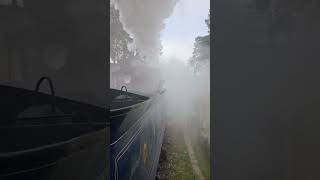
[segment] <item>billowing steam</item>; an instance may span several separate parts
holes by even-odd
[[[160,33],[164,27],[164,20],[170,16],[173,11],[174,7],[178,0],[111,0],[111,3],[115,5],[116,9],[120,10],[120,20],[124,26],[125,31],[127,31],[133,39],[133,43],[128,45],[128,47],[131,51],[136,50],[138,51],[142,58],[149,62],[157,62],[159,56],[162,48],[160,37]]]
[[[210,136],[210,73],[209,64],[205,64],[198,70],[197,74],[194,74],[194,69],[187,64],[180,61],[182,57],[175,59],[170,59],[164,56],[158,64],[159,56],[162,48],[160,34],[165,26],[165,19],[171,15],[178,0],[111,0],[111,2],[119,12],[119,19],[124,29],[133,39],[133,43],[128,44],[128,49],[132,51],[137,51],[142,58],[145,58],[147,65],[136,64],[132,64],[133,58],[122,61],[125,63],[131,63],[129,66],[121,66],[121,64],[112,64],[111,69],[111,87],[118,88],[124,85],[128,88],[128,91],[144,95],[154,95],[157,91],[158,85],[160,80],[164,80],[164,84],[166,91],[161,99],[165,101],[166,112],[169,119],[181,125],[191,127],[192,130],[188,129],[189,134],[196,134],[200,131],[203,138],[209,142]],[[201,46],[202,40],[197,48],[197,61],[209,62],[209,44],[205,46]],[[175,47],[172,51],[178,51]],[[130,81],[126,79],[130,76]],[[156,64],[156,66],[150,66]]]
[[[166,62],[161,65],[161,72],[162,77],[165,81],[165,86],[167,90],[164,97],[166,104],[166,112],[168,113],[168,117],[181,125],[185,125],[191,121],[196,122],[194,121],[200,122],[195,124],[199,127],[193,126],[190,130],[190,126],[188,132],[189,134],[193,132],[192,128],[193,129],[199,128],[202,136],[209,142],[210,138],[210,70],[210,66],[204,66],[198,74],[194,76],[192,69],[182,62],[178,60],[171,60],[168,62]]]

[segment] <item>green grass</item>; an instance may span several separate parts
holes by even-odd
[[[199,167],[203,175],[206,180],[210,180],[210,152],[206,152],[205,148],[196,140],[198,138],[194,137],[192,138],[191,139],[191,143],[194,150],[195,156],[198,162]]]
[[[194,175],[192,167],[188,153],[185,144],[180,150],[178,155],[177,162],[175,162],[175,169],[176,179],[179,180],[194,180]]]

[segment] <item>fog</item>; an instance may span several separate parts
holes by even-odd
[[[198,74],[194,74],[192,68],[184,63],[178,60],[169,60],[168,62],[162,63],[160,67],[162,75],[161,77],[165,80],[165,84],[166,92],[164,96],[164,99],[166,103],[166,109],[168,114],[169,120],[176,121],[175,123],[185,127],[183,128],[190,128],[190,125],[195,124],[199,126],[191,126],[191,128],[204,128],[201,132],[204,137],[209,144],[210,132],[210,70],[209,66],[205,66]],[[189,133],[193,132],[192,130],[188,130]],[[193,122],[201,122],[198,124]]]
[[[185,64],[180,61],[176,60],[172,60],[168,62],[161,65],[162,78],[165,80],[165,84],[166,92],[165,97],[167,104],[167,110],[171,117],[177,120],[183,121],[185,119],[196,113],[193,107],[193,101],[196,97],[197,84],[196,77],[192,76],[192,72]]]
[[[173,12],[174,8],[178,0],[171,0],[159,1],[153,0],[149,1],[139,0],[128,1],[120,0],[112,0],[111,2],[119,12],[119,19],[125,31],[129,34],[133,41],[128,43],[128,49],[133,52],[138,52],[140,57],[145,61],[142,62],[131,63],[137,59],[128,59],[128,65],[124,66],[113,64],[111,66],[111,82],[110,86],[114,88],[119,88],[123,85],[127,86],[129,91],[152,96],[158,91],[159,83],[163,79],[166,90],[164,97],[166,102],[167,112],[170,117],[170,119],[184,123],[190,120],[197,121],[202,117],[206,122],[204,126],[209,130],[210,85],[209,77],[210,73],[209,64],[205,65],[199,72],[195,73],[189,63],[182,63],[180,59],[164,59],[160,56],[162,47],[160,34],[165,27],[165,21]],[[204,51],[208,51],[209,47],[201,47]],[[122,76],[120,83],[116,76]],[[209,138],[209,131],[204,135]],[[183,59],[187,62],[191,60]]]

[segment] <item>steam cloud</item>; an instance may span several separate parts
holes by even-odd
[[[203,122],[198,126],[203,126],[204,130],[202,135],[206,138],[209,145],[210,135],[210,70],[210,66],[205,66],[201,69],[201,73],[195,77],[192,73],[192,69],[180,61],[174,59],[169,62],[161,64],[161,72],[162,77],[165,81],[165,86],[167,90],[164,96],[164,98],[166,105],[166,110],[168,117],[181,125],[185,125],[187,121],[198,121],[199,118]],[[187,131],[190,135],[197,127],[193,127]]]
[[[116,9],[120,10],[120,20],[124,26],[125,31],[128,32],[133,39],[133,43],[129,44],[128,48],[133,51],[136,50],[140,53],[141,57],[145,58],[149,63],[157,62],[162,48],[160,37],[161,30],[165,27],[164,20],[169,17],[173,10],[178,0],[115,0],[111,0],[111,3],[115,5]]]

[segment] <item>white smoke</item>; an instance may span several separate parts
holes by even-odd
[[[165,26],[163,21],[170,16],[178,0],[111,0],[111,3],[115,5],[116,9],[120,10],[120,20],[122,23],[126,32],[128,32],[133,39],[133,44],[128,45],[129,49],[133,51],[136,50],[140,53],[141,57],[146,59],[150,63],[157,62],[162,48],[160,37],[160,33]]]
[[[165,85],[167,90],[164,97],[166,105],[168,116],[176,122],[182,125],[187,124],[187,121],[200,121],[199,128],[201,128],[201,135],[208,140],[208,145],[210,138],[210,68],[209,64],[202,66],[199,73],[195,75],[190,67],[184,63],[178,60],[171,59],[170,61],[166,62],[162,62],[161,67],[162,77],[165,81]]]

